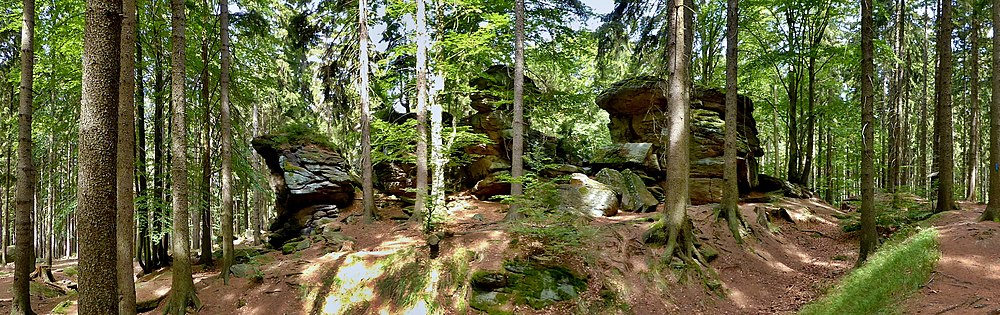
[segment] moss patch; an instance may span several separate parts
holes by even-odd
[[[575,275],[567,269],[559,266],[545,266],[521,260],[504,262],[504,271],[496,272],[476,272],[472,278],[473,293],[470,299],[470,307],[492,314],[508,314],[513,309],[513,305],[522,304],[528,305],[535,309],[541,309],[554,303],[571,299],[578,297],[579,293],[586,288],[586,280]]]

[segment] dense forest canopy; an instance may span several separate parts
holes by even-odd
[[[655,272],[695,275],[708,291],[736,292],[736,284],[720,284],[716,247],[756,248],[782,234],[781,218],[798,232],[853,245],[849,256],[837,251],[835,262],[856,258],[856,268],[888,268],[891,255],[919,246],[936,247],[937,229],[921,230],[939,213],[976,210],[975,221],[1000,221],[1000,64],[997,1],[687,0],[358,0],[0,0],[0,240],[0,280],[12,277],[11,292],[0,292],[0,313],[32,314],[73,299],[33,301],[36,284],[65,294],[79,289],[80,314],[132,313],[154,310],[178,314],[219,306],[203,294],[206,273],[265,281],[263,256],[311,254],[321,241],[325,251],[347,255],[383,247],[384,226],[420,241],[376,264],[388,272],[428,273],[408,260],[437,259],[433,269],[477,254],[455,239],[487,230],[502,231],[505,244],[498,274],[462,269],[452,289],[474,294],[465,305],[490,314],[548,307],[586,288],[570,261],[606,261],[582,253],[611,229],[598,218],[637,215],[628,225]],[[524,289],[506,281],[542,275],[573,290],[548,302],[516,295]],[[330,305],[342,278],[323,278],[324,285],[302,287],[313,314]],[[430,304],[427,314],[457,307],[398,287],[387,312],[401,312],[419,296]],[[795,302],[790,311],[837,313],[837,294],[851,291],[845,283],[825,299]],[[147,288],[168,267],[171,299],[142,300]],[[725,220],[726,242],[704,237],[714,224]],[[938,256],[926,254],[917,270],[933,270]],[[511,294],[496,306],[480,300],[487,294]],[[837,227],[831,230],[797,226],[818,222]],[[62,279],[66,262],[81,275]],[[847,264],[833,262],[836,277],[846,274]],[[548,266],[553,257],[566,259],[566,266]],[[624,302],[624,312],[646,310]],[[357,263],[352,255],[335,264]]]

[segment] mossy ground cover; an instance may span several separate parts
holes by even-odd
[[[899,242],[890,242],[885,245],[861,267],[854,270],[849,274],[823,298],[804,307],[801,311],[800,315],[841,314],[898,314],[902,312],[899,303],[926,283],[940,256],[937,238],[938,233],[936,229],[924,229]]]

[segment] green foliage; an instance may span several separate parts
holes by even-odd
[[[922,203],[914,199],[900,194],[896,196],[886,195],[877,196],[881,199],[885,199],[888,202],[877,202],[875,206],[876,212],[876,225],[881,231],[885,231],[890,234],[929,218],[933,215],[933,211],[926,203]],[[839,217],[842,230],[846,232],[860,231],[860,211],[856,211]],[[860,202],[853,202],[856,206],[860,207]]]
[[[544,256],[587,255],[586,245],[598,234],[598,229],[592,226],[587,218],[559,209],[562,202],[558,183],[564,179],[546,180],[537,179],[532,173],[524,177],[524,195],[506,197],[504,201],[517,206],[519,211],[526,217],[510,223],[508,227],[516,243],[529,249],[539,251],[535,253]]]
[[[937,237],[938,233],[936,229],[924,229],[902,242],[886,244],[862,266],[844,277],[838,285],[822,299],[804,307],[800,313],[804,315],[833,314],[875,314],[898,313],[902,311],[899,303],[926,283],[939,257]]]

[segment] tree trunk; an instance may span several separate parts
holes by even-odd
[[[208,48],[208,42],[207,31],[203,30],[201,45],[202,68],[200,75],[200,97],[203,108],[202,133],[203,141],[201,149],[201,177],[200,197],[197,203],[201,220],[195,220],[195,226],[201,225],[192,236],[192,238],[200,238],[200,255],[197,263],[206,266],[211,266],[213,262],[212,251],[211,207],[212,195],[211,191],[212,187],[211,153],[212,139],[211,105],[209,99]],[[207,0],[204,0],[203,5],[207,10],[209,8]]]
[[[524,0],[515,0],[515,62],[514,79],[513,122],[512,126],[513,130],[511,165],[511,176],[513,180],[511,184],[511,196],[519,196],[523,194],[523,186],[519,179],[523,174],[523,142],[524,126],[523,107],[524,99],[523,95],[524,77],[524,31],[525,15]],[[506,215],[506,220],[511,221],[520,218],[519,209],[513,204]]]
[[[187,136],[185,120],[185,32],[185,4],[183,0],[171,0],[172,34],[172,76],[172,112],[171,149],[172,153],[171,162],[171,183],[173,218],[173,240],[172,244],[173,258],[173,272],[171,288],[171,299],[164,313],[183,315],[189,305],[193,305],[197,311],[202,306],[195,292],[190,261],[188,221],[187,170],[186,162]]]
[[[120,46],[122,2],[113,0],[92,0],[87,3],[86,25],[84,37],[84,53],[80,129],[78,210],[80,224],[86,227],[80,234],[81,241],[79,263],[79,306],[81,314],[112,314],[118,311],[118,299],[117,272],[108,266],[117,266],[116,235],[116,182],[120,70]]]
[[[942,1],[939,13],[939,31],[937,35],[938,69],[935,81],[936,103],[935,134],[938,139],[936,148],[936,153],[938,172],[938,180],[937,203],[935,209],[935,213],[951,210],[956,208],[953,195],[954,177],[954,163],[953,150],[954,144],[952,120],[952,60],[952,5],[950,0]]]
[[[725,138],[724,159],[724,183],[721,210],[727,219],[730,230],[737,242],[742,245],[743,220],[738,208],[739,194],[737,175],[737,98],[738,87],[737,82],[738,76],[737,72],[738,58],[737,52],[738,38],[738,23],[739,17],[738,0],[727,0],[727,7],[726,84]]]
[[[861,190],[862,194],[861,217],[861,232],[859,256],[857,265],[861,265],[874,251],[878,241],[875,227],[874,186],[874,123],[873,102],[874,98],[873,83],[873,59],[872,0],[861,0],[861,47],[862,51],[861,70],[861,95],[862,117],[863,154],[861,158]]]
[[[920,121],[918,125],[918,173],[917,184],[920,189],[920,194],[927,197],[927,123],[928,119],[927,110],[928,105],[927,98],[928,83],[929,43],[926,30],[923,33],[922,62],[922,79],[921,96]],[[928,8],[925,5],[924,16],[924,28],[930,29]]]
[[[666,160],[673,161],[666,166],[666,187],[670,188],[665,198],[663,225],[666,230],[667,242],[662,258],[664,262],[669,262],[672,257],[676,256],[688,263],[695,263],[692,259],[698,256],[695,246],[691,223],[686,211],[689,201],[689,152],[690,67],[690,34],[693,16],[689,8],[693,7],[691,1],[684,1],[683,6],[672,2],[670,6],[670,28],[672,32],[669,45],[667,93],[668,104],[666,111],[667,120],[666,129]]]
[[[137,190],[136,194],[142,201],[136,204],[137,234],[136,258],[144,275],[152,271],[149,256],[150,248],[149,235],[149,197],[147,165],[145,123],[145,107],[144,103],[145,95],[143,76],[144,65],[142,63],[142,44],[136,40],[136,99],[135,114],[137,166]]]
[[[253,204],[252,223],[253,245],[259,245],[263,243],[261,232],[263,223],[262,216],[262,211],[264,199],[261,190],[255,188],[253,191]],[[255,139],[260,133],[260,124],[259,109],[257,103],[254,101],[252,111],[252,134]],[[252,154],[253,168],[257,171],[263,173],[263,167],[258,154]]]
[[[31,219],[34,206],[35,178],[35,172],[32,157],[32,114],[34,55],[34,35],[35,7],[34,0],[23,0],[23,21],[21,35],[21,73],[19,115],[18,126],[18,170],[16,186],[16,211],[15,220],[16,256],[14,278],[12,314],[34,314],[30,304],[29,281],[29,274],[34,268],[35,254],[32,244],[34,231]]]
[[[137,21],[135,0],[123,0],[122,5],[123,13],[120,48],[120,81],[118,102],[117,192],[117,256],[118,288],[120,295],[118,315],[132,315],[136,313],[136,300],[133,267],[133,254],[135,231],[134,173],[135,169],[135,84],[137,77],[135,72],[136,28]]]
[[[826,129],[826,138],[825,143],[826,147],[825,168],[826,192],[825,199],[828,204],[834,204],[834,195],[833,176],[834,174],[832,161],[833,159],[833,147],[834,139],[831,126],[832,122],[828,122]]]
[[[416,55],[417,105],[416,114],[417,118],[416,173],[416,197],[414,210],[410,221],[419,224],[423,223],[426,208],[427,182],[428,171],[427,166],[427,145],[426,140],[427,132],[426,128],[427,94],[427,48],[429,41],[427,34],[425,0],[416,0],[416,27],[417,47]]]
[[[989,111],[990,119],[989,164],[988,171],[989,183],[988,204],[980,219],[986,221],[1000,221],[1000,54],[996,53],[1000,50],[1000,36],[995,36],[1000,33],[1000,5],[992,5],[992,25],[993,29],[992,48],[995,53],[992,53],[991,82],[992,91]]]
[[[164,107],[165,81],[163,77],[163,53],[162,40],[159,33],[159,28],[154,27],[153,39],[156,43],[154,50],[154,91],[153,144],[154,149],[153,164],[153,195],[150,201],[151,208],[148,214],[152,234],[150,248],[151,270],[167,265],[167,259],[161,255],[161,248],[165,245],[166,237],[161,228],[163,224],[159,218],[165,215],[164,207],[166,202],[165,195],[165,185],[164,144]]]
[[[234,264],[233,239],[233,194],[232,187],[233,183],[232,171],[232,125],[230,113],[229,87],[230,83],[230,56],[228,0],[219,0],[220,18],[221,56],[220,79],[220,112],[222,144],[221,152],[222,205],[222,245],[223,253],[222,274],[225,284],[228,284],[229,274],[229,268]]]
[[[977,14],[973,13],[970,21],[971,25],[970,38],[972,49],[970,59],[970,99],[969,101],[971,114],[969,123],[970,127],[969,133],[970,139],[967,155],[966,176],[966,185],[965,200],[972,202],[977,202],[977,185],[979,181],[978,174],[979,162],[980,132],[979,119],[980,105],[979,92],[980,88],[979,81],[979,35],[980,23]]]
[[[359,10],[359,73],[358,92],[360,96],[361,116],[361,152],[363,199],[363,221],[368,224],[373,222],[374,201],[373,191],[372,172],[370,110],[369,103],[369,81],[368,30],[367,19],[368,9],[366,0],[358,0]],[[423,174],[426,176],[426,169]]]
[[[904,82],[903,71],[903,64],[897,60],[895,63],[895,68],[891,82],[890,94],[891,94],[888,104],[889,108],[888,143],[888,172],[886,182],[887,191],[892,194],[897,193],[900,175],[901,149],[902,145],[901,132],[901,105],[903,101],[902,94]],[[900,58],[905,54],[904,30],[905,0],[899,0],[896,5],[896,29],[895,52],[897,57]],[[893,206],[895,207],[897,203],[894,195]]]

